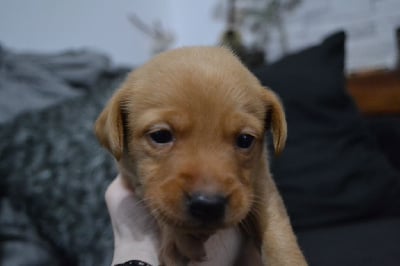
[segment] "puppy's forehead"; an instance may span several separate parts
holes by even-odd
[[[220,47],[193,47],[173,50],[159,55],[132,73],[127,82],[127,89],[131,91],[132,108],[138,113],[151,109],[177,107],[183,110],[189,110],[202,113],[228,112],[233,109],[245,111],[262,119],[264,110],[260,95],[261,86],[259,82],[228,49]]]

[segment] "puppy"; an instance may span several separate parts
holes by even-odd
[[[117,160],[121,174],[139,197],[143,199],[159,225],[161,234],[160,261],[165,266],[187,265],[190,261],[200,261],[205,258],[203,243],[220,228],[237,227],[258,246],[265,265],[299,266],[307,265],[298,245],[280,195],[269,171],[265,141],[265,131],[270,130],[273,136],[275,152],[281,152],[285,143],[287,131],[284,112],[278,97],[270,90],[261,86],[259,82],[228,49],[220,47],[192,47],[173,50],[161,54],[131,73],[121,87],[114,95],[96,122],[95,131],[100,143],[110,151]]]

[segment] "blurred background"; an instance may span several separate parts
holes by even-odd
[[[285,151],[278,157],[271,156],[271,168],[286,205],[300,244],[311,266],[398,266],[400,259],[400,30],[400,0],[113,0],[0,0],[0,265],[43,265],[76,266],[110,265],[113,253],[113,236],[103,194],[117,173],[114,159],[99,144],[93,132],[93,124],[104,106],[132,68],[138,67],[157,53],[177,47],[195,45],[226,45],[231,47],[262,83],[278,93],[285,107],[289,133]]]
[[[351,71],[376,68],[391,68],[396,64],[397,56],[396,29],[400,24],[400,1],[394,0],[249,0],[226,1],[222,0],[187,1],[183,0],[150,0],[144,1],[122,0],[117,1],[95,0],[81,1],[77,0],[63,1],[41,0],[32,1],[12,0],[1,0],[0,5],[0,42],[4,46],[22,51],[53,52],[67,49],[87,47],[96,49],[110,55],[115,64],[138,65],[146,61],[156,51],[169,48],[190,45],[211,45],[219,43],[224,32],[228,28],[229,4],[233,1],[236,8],[234,26],[242,35],[243,43],[250,47],[264,48],[267,62],[272,62],[286,53],[297,50],[316,43],[329,33],[339,29],[344,29],[348,35],[347,69]]]

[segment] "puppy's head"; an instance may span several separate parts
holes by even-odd
[[[122,169],[129,169],[128,180],[143,191],[143,197],[157,218],[167,223],[191,230],[213,229],[238,223],[248,214],[255,200],[256,180],[265,177],[267,169],[264,140],[265,130],[271,128],[276,152],[280,152],[283,148],[286,138],[286,124],[283,109],[276,95],[271,91],[261,86],[259,82],[240,62],[230,51],[224,48],[208,47],[195,47],[178,49],[161,54],[140,68],[132,72],[120,89],[115,94],[96,122],[96,134],[100,141],[118,160]]]

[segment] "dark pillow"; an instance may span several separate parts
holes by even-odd
[[[293,223],[295,227],[302,227],[320,225],[360,218],[378,213],[394,207],[399,202],[400,176],[388,163],[377,147],[354,103],[346,91],[344,69],[344,53],[345,33],[339,32],[329,37],[319,45],[288,56],[278,62],[254,71],[264,85],[268,86],[280,95],[286,110],[288,126],[288,139],[286,148],[280,157],[272,158],[272,172],[286,204]]]

